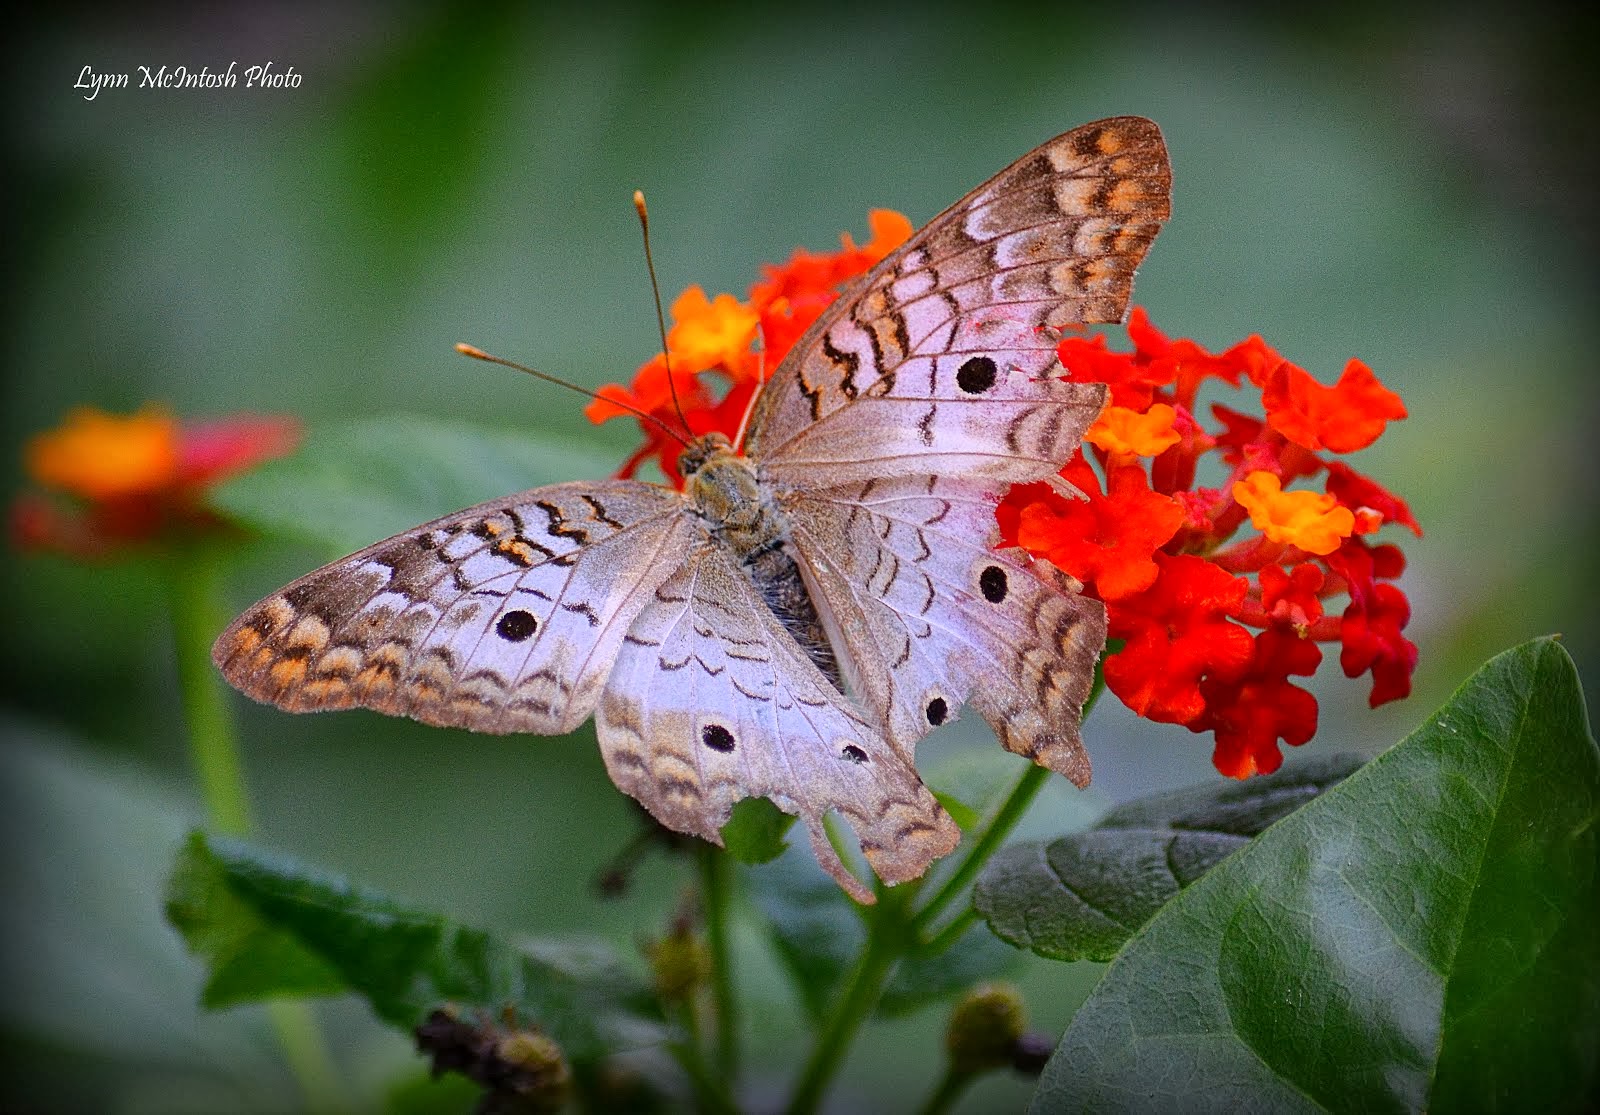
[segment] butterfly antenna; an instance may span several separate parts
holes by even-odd
[[[616,406],[657,427],[686,449],[689,443],[677,432],[651,414],[618,399],[605,397],[596,392],[560,378],[486,352],[470,344],[458,343],[453,347],[460,354],[529,374],[537,378],[568,389],[605,403]]]
[[[756,405],[766,385],[766,348],[762,326],[758,320],[756,327],[756,337],[758,361],[757,387],[743,413],[733,444],[736,451],[742,450],[745,436]]]
[[[693,435],[679,401],[672,371],[659,287],[654,266],[649,234],[648,211],[642,190],[635,189],[633,196],[633,202],[640,221],[647,269],[649,275],[668,382],[669,392],[675,412],[687,433]]]

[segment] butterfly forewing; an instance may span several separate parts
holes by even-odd
[[[620,481],[555,485],[477,506],[362,550],[291,584],[246,611],[217,639],[213,658],[232,684],[254,698],[297,712],[363,707],[439,725],[485,732],[569,732],[588,719],[627,630],[658,584],[672,573],[697,530],[688,504],[674,492],[642,483]]]
[[[1044,144],[946,210],[875,267],[855,289],[832,305],[792,350],[757,404],[749,452],[762,462],[762,475],[778,485],[855,482],[892,474],[982,475],[1010,483],[1051,477],[1068,457],[1104,402],[1103,386],[1065,383],[1055,353],[1060,326],[1121,320],[1126,312],[1133,274],[1170,211],[1170,168],[1159,128],[1144,118],[1119,117],[1084,126]]]

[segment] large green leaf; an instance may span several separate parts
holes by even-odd
[[[445,1003],[488,1011],[497,1019],[503,1007],[514,1007],[520,1021],[541,1026],[576,1062],[659,1040],[661,1031],[647,1015],[645,990],[602,947],[504,939],[433,914],[415,910],[240,843],[209,838],[193,833],[180,853],[169,888],[167,917],[212,968],[202,999],[211,1008],[275,997],[353,991],[366,999],[380,1018],[408,1032],[432,1010]]]
[[[485,429],[464,423],[391,414],[316,431],[299,452],[229,481],[212,494],[211,501],[222,512],[267,534],[308,542],[332,552],[344,553],[454,511],[543,484],[610,476],[618,464],[589,444]]]
[[[1047,841],[1024,842],[1006,847],[989,862],[974,889],[974,905],[997,936],[1014,945],[1056,960],[1109,960],[1167,901],[1266,828],[1349,775],[1366,759],[1357,755],[1334,755],[1296,764],[1272,775],[1243,782],[1216,782],[1128,802],[1106,814],[1093,828]]]
[[[1595,825],[1600,813],[1600,762],[1570,658],[1554,640],[1538,640],[1491,659],[1441,710],[1407,739],[1231,857],[1173,900],[1125,949],[1076,1016],[1042,1077],[1032,1110],[1158,1111],[1317,1110],[1589,1110],[1600,1048],[1600,882]]]

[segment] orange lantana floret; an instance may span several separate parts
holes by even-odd
[[[882,259],[910,238],[914,228],[910,220],[899,212],[887,209],[871,209],[867,215],[871,235],[867,243],[857,248],[848,232],[841,234],[842,244],[846,252],[857,252],[866,260],[868,268]]]
[[[1156,403],[1143,413],[1131,408],[1113,405],[1106,408],[1085,436],[1085,440],[1113,457],[1124,456],[1154,457],[1175,445],[1182,439],[1174,426],[1177,414],[1173,406]]]
[[[1334,387],[1325,387],[1301,369],[1285,362],[1273,373],[1262,394],[1269,426],[1308,450],[1324,449],[1340,453],[1353,452],[1371,445],[1384,431],[1388,421],[1406,418],[1408,412],[1399,396],[1385,387],[1362,361],[1350,360]]]
[[[13,542],[23,549],[50,550],[84,558],[105,557],[128,545],[223,528],[223,521],[206,506],[205,495],[214,484],[293,450],[300,438],[299,422],[289,418],[243,415],[198,423],[180,423],[163,409],[152,405],[126,418],[88,407],[74,409],[59,428],[33,437],[25,449],[25,466],[37,489],[25,492],[12,503],[9,526]]]
[[[1232,485],[1231,494],[1249,512],[1252,524],[1271,541],[1296,546],[1312,554],[1324,555],[1334,552],[1355,530],[1355,517],[1351,510],[1340,505],[1331,495],[1307,491],[1284,491],[1278,477],[1270,472],[1258,469]]]
[[[671,308],[674,324],[668,334],[668,348],[671,353],[675,372],[695,372],[719,366],[731,370],[738,368],[749,351],[760,315],[727,293],[721,293],[709,300],[699,285],[691,285],[675,300]]]

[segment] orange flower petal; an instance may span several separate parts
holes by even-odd
[[[1154,457],[1181,441],[1181,436],[1174,427],[1178,412],[1168,404],[1156,403],[1143,413],[1131,408],[1113,405],[1106,408],[1086,435],[1086,440],[1107,453],[1114,455]]]
[[[157,491],[173,483],[178,473],[180,454],[177,421],[156,407],[146,407],[133,416],[121,417],[88,406],[72,410],[59,428],[32,437],[25,449],[25,467],[33,479],[42,485],[95,501]]]
[[[1313,554],[1326,555],[1338,549],[1342,541],[1354,532],[1355,515],[1329,495],[1307,491],[1283,491],[1278,477],[1270,472],[1258,469],[1234,484],[1231,490],[1234,499],[1249,512],[1253,525],[1271,541],[1293,545]]]
[[[910,238],[915,228],[907,217],[897,211],[886,209],[871,209],[867,215],[872,238],[858,250],[847,233],[842,239],[846,250],[857,250],[874,264],[882,259]]]
[[[675,300],[671,308],[674,323],[667,336],[675,372],[698,371],[714,367],[735,368],[749,349],[759,317],[755,311],[726,292],[708,300],[703,288],[692,284]]]
[[[1406,418],[1407,411],[1401,398],[1384,386],[1362,361],[1350,360],[1334,387],[1324,387],[1303,370],[1286,362],[1277,368],[1262,394],[1269,424],[1282,435],[1308,449],[1347,453],[1368,447],[1383,433],[1388,421]]]

